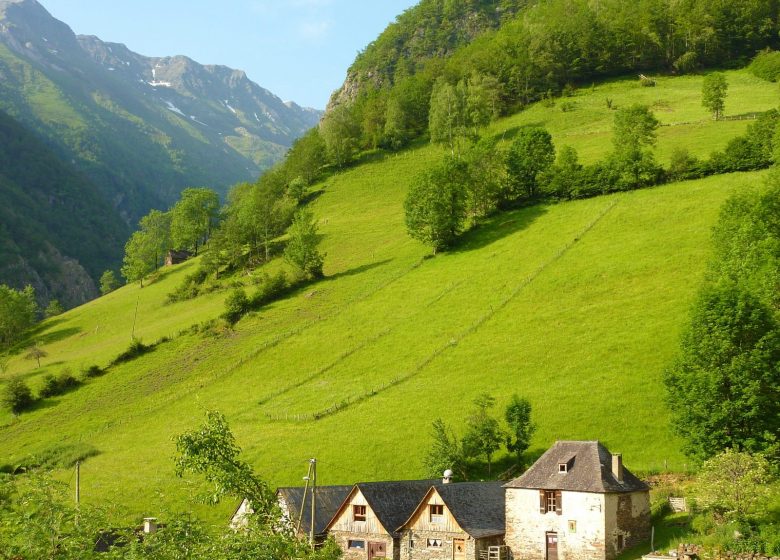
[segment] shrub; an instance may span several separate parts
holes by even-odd
[[[277,299],[285,293],[291,286],[284,271],[281,271],[272,277],[265,274],[264,280],[261,286],[253,296],[251,300],[251,307],[256,309]]]
[[[225,310],[222,316],[231,325],[236,323],[249,309],[250,303],[246,293],[243,288],[235,288],[228,296],[225,301]]]
[[[30,408],[35,402],[30,389],[24,381],[18,377],[14,377],[8,381],[3,391],[1,400],[4,407],[8,408],[14,415],[18,415],[22,412]]]
[[[652,78],[642,75],[640,75],[640,85],[643,87],[655,87],[656,85],[656,80]]]
[[[152,350],[155,346],[151,345],[146,345],[142,343],[140,339],[134,338],[127,350],[118,355],[111,363],[111,365],[115,365],[130,361]]]
[[[760,78],[774,83],[780,75],[780,51],[765,50],[758,53],[754,58],[747,69],[754,75]]]
[[[167,303],[174,303],[187,300],[192,299],[205,292],[203,285],[209,275],[209,271],[205,267],[200,267],[192,273],[187,275],[179,286],[172,292],[167,295],[166,300]]]
[[[103,375],[107,372],[100,367],[96,365],[92,365],[82,370],[82,377],[87,378],[95,378]]]
[[[66,368],[57,376],[49,374],[44,379],[44,385],[39,394],[39,398],[47,398],[60,395],[78,387],[81,383],[72,374],[70,370]]]

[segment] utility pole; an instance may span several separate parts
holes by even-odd
[[[80,495],[80,461],[76,461],[76,486],[75,495],[76,509],[75,524],[78,525],[79,523],[79,517]]]
[[[315,544],[315,523],[316,501],[316,458],[312,458],[310,461],[311,468],[312,484],[311,516],[310,539],[310,543],[313,549]]]
[[[295,534],[298,535],[302,523],[302,519],[305,508],[308,489],[310,480],[311,480],[312,470],[311,463],[308,469],[307,475],[302,479],[305,480],[305,484],[301,506],[296,526]]]

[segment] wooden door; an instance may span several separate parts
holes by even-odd
[[[375,558],[386,558],[386,543],[382,542],[368,542],[368,560],[371,560]]]
[[[547,532],[546,535],[546,560],[558,560],[558,537],[557,533],[553,532]]]
[[[453,539],[453,560],[465,560],[466,556],[466,547],[464,539]]]

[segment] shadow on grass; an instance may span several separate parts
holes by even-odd
[[[493,136],[493,139],[498,140],[512,140],[517,137],[521,129],[540,128],[544,128],[547,123],[542,121],[525,124],[521,126],[513,127],[505,130]]]
[[[508,212],[499,213],[485,220],[464,234],[459,244],[451,252],[465,252],[484,248],[497,241],[525,229],[547,212],[546,207],[540,204]]]
[[[81,329],[75,327],[71,327],[58,330],[53,330],[53,328],[63,323],[64,319],[60,318],[58,319],[52,319],[41,322],[25,333],[24,337],[13,346],[10,353],[19,353],[25,350],[34,344],[47,344],[55,342],[79,333]]]
[[[335,280],[344,277],[354,276],[384,265],[390,262],[393,259],[385,259],[385,260],[369,263],[350,269],[326,277],[325,280]]]

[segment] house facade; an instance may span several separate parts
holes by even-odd
[[[481,553],[490,547],[502,545],[505,528],[504,488],[500,482],[440,483],[430,488],[409,519],[398,529],[400,533],[400,560],[478,560]]]
[[[428,481],[405,481],[361,483],[355,485],[324,530],[332,536],[343,552],[344,558],[348,560],[372,560],[376,558],[386,558],[400,560],[400,534],[397,529],[407,520],[434,482]]]
[[[626,469],[622,463],[622,456],[611,454],[599,441],[558,441],[520,477],[506,484],[506,529],[505,540],[514,558],[529,560],[612,560],[623,550],[648,539],[650,530],[649,487]]]

